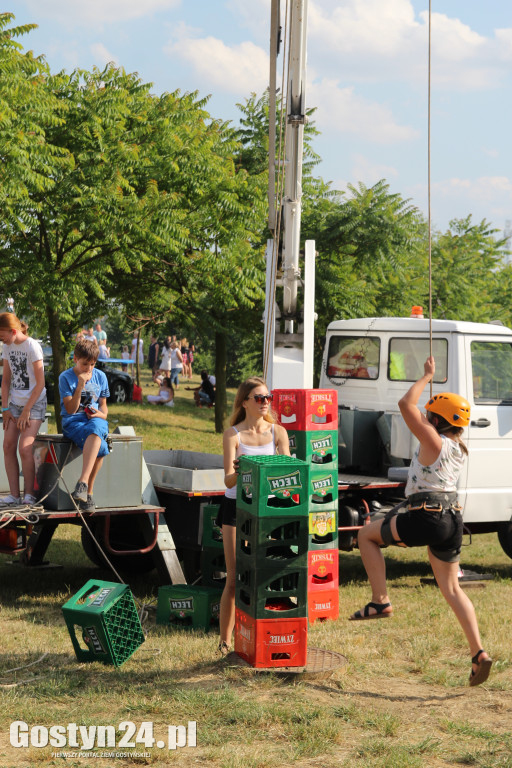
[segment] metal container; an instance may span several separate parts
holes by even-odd
[[[141,504],[142,496],[142,437],[111,434],[113,450],[105,459],[96,479],[93,493],[96,506],[100,508],[111,508],[137,506]],[[43,503],[45,508],[58,511],[74,510],[74,506],[67,489],[72,492],[81,473],[82,465],[82,452],[67,438],[61,435],[39,435],[34,443],[34,453],[36,464],[36,475],[39,497],[49,494]]]
[[[154,486],[162,488],[185,491],[225,491],[224,478],[223,458],[221,455],[179,450],[149,450],[144,452],[144,457]]]
[[[3,457],[3,442],[4,438],[3,425],[3,419],[0,414],[0,494],[5,494],[9,493],[9,487]],[[45,419],[41,425],[39,432],[39,434],[47,433],[48,424],[47,417],[51,414],[47,413]],[[18,459],[20,470],[20,476],[21,474],[21,460],[18,453]]]

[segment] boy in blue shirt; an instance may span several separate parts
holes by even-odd
[[[108,429],[107,416],[108,412],[106,400],[110,395],[106,375],[95,367],[99,352],[97,344],[80,338],[74,348],[74,366],[61,374],[59,380],[63,434],[83,450],[83,460],[82,471],[75,488],[71,495],[79,504],[82,511],[93,512],[95,508],[92,494],[95,479],[105,457],[109,452],[107,441]]]

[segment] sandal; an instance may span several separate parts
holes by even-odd
[[[489,675],[491,667],[493,662],[491,658],[486,658],[479,662],[478,660],[480,656],[485,651],[481,648],[472,659],[472,664],[478,665],[476,671],[472,669],[469,679],[469,686],[476,686],[486,681]]]
[[[224,641],[220,641],[218,646],[218,650],[223,657],[227,656],[231,651],[231,647]]]
[[[388,602],[383,604],[370,602],[361,610],[356,611],[353,615],[349,617],[349,620],[365,620],[387,618],[392,615],[392,610],[385,612],[385,609],[391,608],[391,603]],[[368,610],[372,607],[377,613],[370,614]]]

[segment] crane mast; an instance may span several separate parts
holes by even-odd
[[[306,37],[308,0],[288,0],[285,29],[285,52],[286,90],[282,97],[282,108],[286,111],[284,137],[284,169],[281,158],[276,158],[276,126],[277,58],[280,40],[280,0],[272,0],[271,13],[270,85],[269,110],[269,228],[275,237],[267,243],[267,271],[266,284],[264,370],[268,386],[272,388],[311,388],[313,384],[314,286],[315,256],[315,241],[305,241],[303,275],[300,268],[300,250],[303,140],[306,117],[305,95],[306,75]],[[276,290],[282,289],[281,307],[276,303]],[[284,186],[279,178],[284,171]]]

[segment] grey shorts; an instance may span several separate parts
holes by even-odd
[[[30,418],[34,420],[39,420],[44,421],[47,408],[47,400],[46,397],[38,401],[33,405],[30,411]],[[24,406],[20,406],[10,402],[9,405],[9,410],[13,418],[17,419],[21,416]]]

